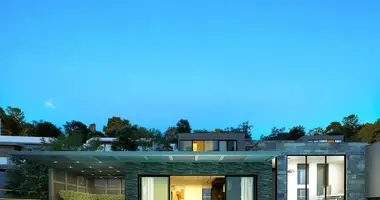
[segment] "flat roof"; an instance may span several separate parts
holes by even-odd
[[[85,176],[89,176],[93,174],[97,176],[107,176],[105,175],[117,176],[124,175],[123,170],[125,164],[129,162],[141,163],[158,162],[219,162],[223,163],[238,162],[268,162],[280,154],[280,152],[274,151],[237,151],[215,152],[195,152],[173,151],[160,151],[156,152],[150,151],[10,151],[9,155],[21,156],[26,159],[35,161],[39,163],[44,164],[51,168],[60,169],[65,171],[83,174]]]

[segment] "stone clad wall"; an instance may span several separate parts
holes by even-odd
[[[346,155],[346,194],[347,200],[366,200],[365,185],[365,147],[368,144],[362,143],[312,143],[280,142],[264,142],[256,144],[252,150],[271,150],[282,151],[282,156],[277,157],[277,180],[278,178],[277,187],[277,200],[286,200],[287,198],[286,172],[287,168],[287,160],[286,155],[334,155],[341,154]]]
[[[257,175],[258,191],[258,200],[272,200],[272,169],[270,163],[226,163],[209,162],[205,163],[126,163],[125,168],[125,182],[126,200],[138,200],[138,179],[139,175],[214,175]]]

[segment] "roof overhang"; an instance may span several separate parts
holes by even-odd
[[[123,166],[127,163],[138,163],[161,162],[219,162],[223,163],[238,162],[268,162],[280,154],[280,152],[274,151],[253,151],[207,152],[201,152],[161,151],[157,152],[147,151],[12,151],[8,154],[16,156],[21,156],[26,159],[35,161],[39,163],[44,164],[51,168],[61,169],[67,171],[71,171],[85,174],[86,175],[99,174],[106,175],[111,174],[112,176],[117,175],[123,175]]]

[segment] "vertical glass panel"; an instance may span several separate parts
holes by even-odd
[[[325,165],[325,156],[307,156],[308,168],[309,166],[308,175],[308,184],[307,186],[308,190],[308,194],[309,200],[317,200],[324,199],[325,195],[325,189],[326,181],[325,174],[327,169]]]
[[[306,161],[306,157],[304,156],[288,156],[287,169],[287,185],[288,189],[287,190],[288,200],[296,200],[304,198],[305,200],[305,198],[301,196],[304,194],[306,195],[306,187],[305,183],[307,182],[306,177],[306,172],[307,168]]]
[[[219,151],[227,151],[227,141],[219,141]]]
[[[192,141],[180,141],[180,151],[192,151]]]
[[[193,151],[204,152],[205,150],[205,142],[203,141],[193,141]]]
[[[231,177],[227,176],[226,179],[226,200],[254,200],[255,192],[255,182],[254,177]]]
[[[327,199],[344,199],[345,184],[344,181],[345,173],[345,168],[344,164],[345,156],[327,156],[327,168],[328,166],[327,175],[327,186],[326,191],[327,195]]]
[[[218,141],[205,141],[205,151],[208,152],[214,151],[218,151]]]
[[[237,151],[237,148],[236,141],[227,141],[227,151]]]
[[[140,187],[141,200],[168,200],[169,198],[169,194],[168,196],[169,190],[169,178],[167,177],[141,177],[141,183]]]

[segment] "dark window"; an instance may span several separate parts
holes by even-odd
[[[306,170],[308,169],[308,165],[304,164],[297,164],[297,184],[302,185],[304,185],[306,182]],[[309,182],[309,177],[307,177],[307,185]],[[308,172],[307,175],[309,174]]]
[[[237,151],[237,148],[236,141],[227,141],[227,151]]]
[[[190,151],[194,150],[192,148],[192,141],[180,141],[180,147],[181,147],[180,151]]]

